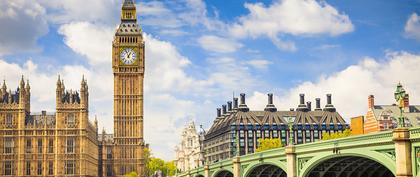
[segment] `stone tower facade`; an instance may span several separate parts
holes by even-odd
[[[144,46],[145,48],[141,27],[137,24],[135,0],[124,0],[121,13],[121,22],[114,36],[112,52],[112,66],[114,77],[114,133],[113,138],[114,142],[113,157],[113,170],[116,176],[121,176],[132,171],[142,174],[144,170],[143,155],[144,140],[143,139],[143,92],[144,70]]]
[[[56,87],[56,113],[48,113],[45,111],[38,113],[30,113],[30,88],[29,81],[25,82],[22,77],[19,87],[14,91],[8,90],[5,81],[0,90],[0,176],[73,176],[78,177],[97,176],[98,172],[98,132],[97,120],[92,124],[88,118],[88,87],[86,79],[82,79],[80,90],[65,90],[64,81],[58,79]]]

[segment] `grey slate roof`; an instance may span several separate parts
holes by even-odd
[[[377,120],[381,119],[381,117],[385,115],[388,116],[393,119],[397,120],[400,114],[400,110],[398,106],[396,105],[374,105],[373,112]],[[407,118],[410,121],[411,125],[419,125],[420,119],[420,105],[411,105],[407,108],[409,109],[405,112],[403,112],[403,116]]]

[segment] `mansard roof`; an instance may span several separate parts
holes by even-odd
[[[301,104],[299,106],[301,109],[285,111],[280,111],[276,109],[273,109],[274,104],[269,103],[271,109],[264,109],[264,111],[250,111],[246,109],[241,110],[236,108],[216,118],[213,124],[209,130],[206,135],[206,139],[212,138],[230,131],[232,125],[238,126],[243,125],[247,126],[251,125],[254,127],[258,125],[260,126],[267,125],[275,125],[287,124],[288,120],[286,119],[289,117],[295,117],[294,124],[303,124],[301,125],[310,124],[317,124],[319,125],[324,124],[328,125],[332,124],[336,126],[339,124],[346,125],[345,121],[339,113],[335,111],[335,109],[331,103],[331,95],[327,95],[329,109],[321,109],[318,106],[315,110],[311,110],[310,105],[307,107]],[[241,103],[243,107],[247,105],[245,105]]]

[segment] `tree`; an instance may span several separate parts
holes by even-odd
[[[328,133],[327,132],[323,133],[322,134],[322,140],[329,140],[333,139],[342,138],[346,137],[351,136],[351,130],[349,129],[347,129],[342,132]]]
[[[129,173],[124,175],[124,177],[139,177],[136,172],[131,172]]]
[[[165,168],[165,164],[164,160],[160,159],[161,158],[156,158],[152,157],[148,163],[147,162],[148,175],[149,176],[153,175],[156,171],[162,171],[160,172],[165,173],[166,169]]]
[[[174,176],[176,173],[177,168],[174,162],[175,161],[169,161],[171,162],[166,162],[165,166],[167,170],[167,176]]]
[[[267,138],[263,139],[261,138],[259,139],[258,140],[258,149],[257,147],[256,152],[260,152],[271,149],[282,147],[282,145],[280,139],[276,138]]]
[[[144,159],[144,164],[145,162],[146,166],[144,174],[148,174],[147,175],[149,174],[149,170],[147,166],[147,164],[149,164],[151,153],[151,152],[150,148],[144,148],[144,155],[143,153],[144,157],[143,155]]]

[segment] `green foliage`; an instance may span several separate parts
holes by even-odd
[[[351,136],[351,130],[349,129],[347,129],[342,132],[328,133],[327,132],[323,133],[322,134],[322,140],[329,140],[333,139],[342,138],[346,137]]]
[[[146,172],[147,176],[151,176],[156,173],[154,172],[161,171],[163,176],[174,176],[176,172],[177,168],[174,162],[174,161],[165,162],[165,161],[159,158],[153,157],[152,158],[150,149],[146,148],[144,150],[144,156],[146,164]]]
[[[124,175],[123,177],[139,177],[136,172],[131,172],[129,173]]]
[[[259,139],[258,140],[258,149],[257,147],[256,152],[260,152],[271,149],[282,147],[282,145],[280,139],[276,138],[267,138],[263,139],[261,138]]]

